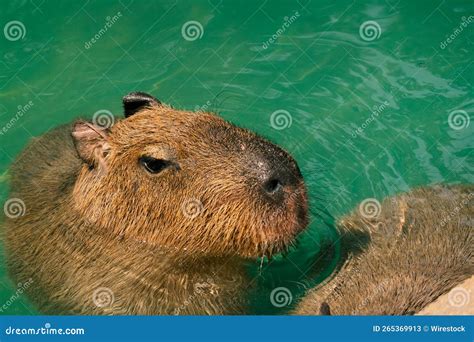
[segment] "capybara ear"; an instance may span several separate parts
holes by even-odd
[[[106,128],[84,121],[78,121],[73,124],[72,135],[75,147],[80,158],[92,168],[97,167],[104,169],[106,165],[106,159],[110,151],[110,146],[108,142],[108,131]]]
[[[150,107],[162,104],[159,100],[148,94],[141,92],[133,92],[124,96],[122,100],[124,109],[124,116],[127,118],[140,110],[145,107]]]

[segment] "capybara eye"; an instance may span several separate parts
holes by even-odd
[[[160,172],[171,165],[172,163],[169,161],[162,159],[158,159],[151,157],[147,156],[144,156],[140,157],[139,162],[149,173],[156,174]]]

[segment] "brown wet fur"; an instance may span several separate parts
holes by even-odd
[[[338,226],[340,232],[345,261],[330,279],[320,286],[309,291],[293,314],[306,315],[330,314],[335,315],[413,315],[460,283],[474,274],[474,229],[473,225],[474,199],[474,185],[461,186],[436,186],[421,188],[385,199],[381,205],[380,215],[375,218],[364,218],[358,210],[340,220]]]
[[[245,261],[281,251],[294,241],[295,237],[306,225],[306,193],[301,175],[294,161],[286,152],[249,131],[236,127],[211,114],[180,111],[164,105],[154,105],[118,122],[110,129],[92,138],[83,139],[84,123],[59,127],[34,140],[19,157],[10,170],[12,178],[10,198],[20,198],[26,204],[26,215],[15,219],[6,219],[4,234],[9,272],[15,282],[33,281],[26,294],[42,313],[51,314],[235,314],[246,311],[245,290],[249,282],[244,270]],[[298,178],[298,184],[286,190],[284,206],[265,200],[261,195],[254,173],[262,167],[257,156],[277,154]],[[175,165],[155,175],[147,173],[137,161],[143,154],[172,161]],[[92,299],[94,292],[101,288],[111,289],[114,299],[110,305],[97,306]],[[183,204],[196,199],[202,204],[202,210],[195,218],[184,215]]]

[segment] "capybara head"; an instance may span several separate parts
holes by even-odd
[[[188,255],[206,255],[211,256],[234,255],[253,258],[278,252],[292,242],[297,234],[307,225],[307,196],[301,173],[294,159],[286,152],[268,141],[245,129],[239,128],[210,113],[198,113],[176,110],[143,93],[131,93],[123,98],[126,118],[107,129],[85,121],[75,122],[72,134],[78,155],[84,162],[74,188],[73,205],[87,221],[107,236],[133,240]]]

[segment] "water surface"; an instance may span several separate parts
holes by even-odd
[[[293,304],[305,288],[322,280],[331,269],[330,263],[316,272],[313,266],[322,243],[335,237],[331,217],[340,217],[366,198],[377,199],[418,186],[441,182],[473,183],[473,124],[468,125],[474,109],[473,82],[474,3],[470,1],[272,1],[194,1],[190,3],[167,1],[104,1],[99,3],[75,1],[49,2],[16,0],[2,3],[0,24],[4,28],[13,21],[20,21],[19,33],[4,31],[0,38],[0,128],[5,128],[0,135],[0,203],[7,199],[7,170],[12,161],[30,139],[60,124],[105,110],[121,115],[121,96],[131,91],[146,91],[177,108],[213,110],[232,122],[256,131],[284,147],[295,156],[307,181],[312,207],[311,224],[295,250],[286,257],[248,266],[260,293],[250,295],[255,313],[285,312],[289,307],[276,308],[270,303],[269,294],[275,287],[286,287],[291,291]],[[17,284],[12,284],[1,266],[0,271],[0,304],[5,303],[15,293]],[[34,308],[21,296],[11,302],[3,313],[16,314],[36,313]],[[195,25],[197,31],[183,29],[186,23]]]

